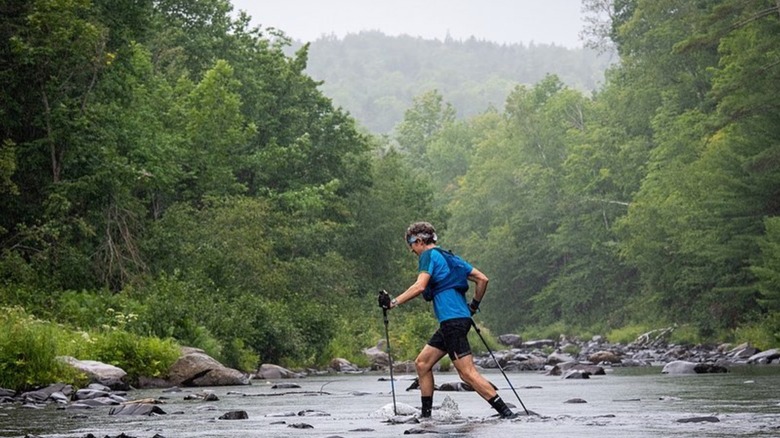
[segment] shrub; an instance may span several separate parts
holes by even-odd
[[[747,342],[759,349],[764,350],[780,347],[780,313],[769,314],[764,320],[743,326],[735,330],[734,339],[738,343]]]
[[[326,352],[331,358],[339,357],[344,358],[361,367],[366,367],[370,365],[369,359],[361,350],[375,345],[379,339],[384,339],[384,334],[381,330],[381,326],[382,322],[378,322],[373,318],[365,317],[364,315],[354,314],[350,312],[339,316],[336,322],[335,333],[328,345]]]
[[[614,329],[607,333],[606,338],[609,342],[616,343],[627,344],[636,340],[639,335],[649,332],[651,329],[644,325],[630,325],[622,328]]]
[[[174,341],[151,337],[141,337],[125,331],[113,329],[90,334],[86,350],[78,359],[96,360],[122,368],[128,375],[128,380],[132,383],[137,382],[139,377],[143,376],[152,377],[165,377],[169,368],[180,355],[180,347]]]
[[[699,331],[695,326],[688,324],[676,326],[675,329],[669,334],[668,341],[669,343],[678,344],[696,344],[704,341],[699,335]]]
[[[0,319],[0,387],[12,388],[16,390],[24,390],[56,382],[78,383],[83,376],[55,359],[58,354],[58,344],[67,335],[61,327],[38,320],[27,314],[21,307],[1,308]]]

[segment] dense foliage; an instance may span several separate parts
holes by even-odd
[[[485,304],[485,318],[502,331],[534,326],[568,327],[574,333],[603,333],[622,326],[686,325],[698,340],[743,338],[766,348],[780,342],[780,312],[777,306],[776,223],[780,182],[779,149],[780,6],[775,0],[694,2],[634,0],[588,0],[588,10],[607,12],[591,22],[607,24],[590,30],[603,32],[601,41],[611,41],[622,62],[608,71],[606,85],[591,99],[551,76],[531,86],[518,86],[509,97],[502,113],[489,112],[463,123],[451,121],[438,125],[424,122],[425,117],[434,120],[446,111],[446,102],[440,102],[440,112],[428,111],[431,98],[417,100],[398,131],[399,144],[408,136],[408,126],[436,126],[436,132],[415,143],[423,152],[409,148],[411,161],[424,167],[444,195],[450,215],[448,241],[493,275],[491,298]],[[466,170],[451,167],[459,156],[465,156]],[[454,194],[446,188],[457,184]]]
[[[417,91],[391,135],[374,136],[360,131],[350,115],[335,106],[306,72],[310,46],[287,53],[292,43],[281,33],[248,28],[248,16],[233,16],[228,0],[115,2],[108,0],[10,0],[2,4],[0,62],[0,303],[4,307],[0,337],[0,369],[15,369],[6,384],[22,388],[63,376],[64,371],[51,361],[58,354],[125,365],[133,376],[159,374],[173,358],[174,343],[202,348],[230,366],[250,371],[261,361],[295,365],[323,364],[337,354],[360,362],[360,351],[383,337],[382,317],[375,304],[376,290],[401,291],[413,279],[416,260],[402,242],[406,224],[424,218],[438,225],[443,244],[464,255],[492,278],[480,319],[495,331],[581,335],[619,333],[621,338],[647,327],[677,324],[694,340],[750,341],[763,348],[780,343],[780,142],[780,11],[775,0],[684,2],[668,0],[585,0],[586,10],[606,12],[592,32],[615,47],[621,62],[608,71],[605,84],[593,96],[555,75],[515,82],[503,105],[465,118],[455,117],[462,104],[434,87]],[[409,359],[434,326],[428,305],[420,300],[393,312],[393,339],[401,358]],[[377,78],[358,63],[333,59],[353,75]],[[480,47],[499,50],[487,43],[449,41],[437,45]],[[421,71],[447,64],[453,52],[443,51],[441,62],[415,66]]]

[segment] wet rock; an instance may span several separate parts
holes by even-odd
[[[620,363],[621,361],[620,357],[615,353],[611,351],[606,351],[602,350],[592,354],[588,356],[588,361],[595,364],[606,363]]]
[[[719,418],[718,418],[714,416],[705,416],[703,417],[698,417],[684,418],[676,420],[679,423],[691,423],[710,422],[717,423],[715,422],[720,422]]]
[[[297,416],[310,416],[319,417],[330,416],[332,415],[323,411],[313,410],[308,409],[306,410],[298,411]]]
[[[573,398],[568,400],[567,400],[563,403],[572,404],[580,404],[587,403],[587,401],[583,399],[579,398]]]
[[[759,353],[761,351],[756,348],[752,346],[748,343],[743,343],[726,353],[727,356],[738,359],[747,359],[754,355]]]
[[[471,386],[464,382],[445,382],[438,386],[437,390],[442,391],[475,391]]]
[[[666,364],[663,368],[661,372],[663,374],[677,375],[694,374],[719,373],[727,373],[728,369],[720,365],[709,363],[697,363],[686,361],[673,361]]]
[[[693,368],[697,374],[714,373],[728,373],[728,369],[722,366],[716,364],[708,363],[699,363]]]
[[[98,398],[81,400],[77,402],[83,406],[101,407],[102,406],[115,406],[120,404],[120,402],[113,399],[109,397],[100,397]]]
[[[776,349],[771,349],[766,351],[754,354],[747,359],[747,364],[767,364],[771,363],[780,359],[780,350]]]
[[[277,413],[267,414],[266,417],[293,417],[297,416],[297,413],[293,412],[280,412],[282,413]]]
[[[569,362],[576,361],[573,357],[567,354],[559,352],[554,352],[547,356],[546,364],[551,365],[556,365],[556,364]]]
[[[419,424],[420,422],[416,415],[400,415],[391,417],[386,420],[387,423],[394,424]]]
[[[370,368],[373,370],[383,369],[388,367],[390,362],[390,358],[386,351],[385,340],[380,340],[375,347],[366,348],[362,350],[363,354],[369,359],[370,364]]]
[[[395,406],[391,403],[385,405],[373,413],[373,416],[377,417],[392,418],[398,416],[411,416],[416,415],[419,411],[414,407],[405,403],[396,403]]]
[[[579,370],[573,369],[568,371],[564,374],[562,378],[565,379],[589,379],[591,374],[590,372]]]
[[[81,389],[77,390],[74,396],[75,400],[81,400],[94,399],[103,397],[107,397],[111,391],[106,391],[95,389],[91,389],[87,388],[85,389]]]
[[[507,346],[516,348],[521,347],[523,342],[522,338],[518,335],[514,334],[503,334],[498,337],[498,341],[502,344]]]
[[[597,365],[578,363],[567,362],[559,365],[562,371],[577,371],[586,372],[592,375],[605,375],[606,373],[603,367]]]
[[[71,400],[66,395],[61,392],[56,392],[52,394],[51,394],[49,398],[53,401],[60,404],[66,404]]]
[[[226,367],[211,357],[201,350],[188,348],[183,350],[184,354],[172,365],[169,371],[169,379],[172,384],[179,386],[223,386],[246,385],[250,383],[249,378],[240,371]]]
[[[246,411],[240,410],[238,411],[231,411],[224,414],[219,417],[218,419],[223,420],[244,420],[249,418],[248,414]]]
[[[556,343],[554,340],[546,339],[541,340],[536,340],[523,342],[521,345],[522,348],[529,348],[534,349],[536,348],[540,349],[546,347],[554,347]]]
[[[299,429],[312,429],[315,427],[311,425],[306,423],[296,423],[288,425],[288,427]]]
[[[283,367],[277,365],[271,364],[262,364],[259,369],[255,375],[255,378],[269,380],[273,380],[293,378],[298,378],[303,376],[301,374],[295,373]]]
[[[338,372],[360,372],[359,368],[346,359],[342,358],[334,358],[330,363],[330,368]]]
[[[122,369],[115,366],[97,361],[89,360],[80,360],[70,356],[59,356],[57,359],[80,372],[85,373],[91,382],[100,384],[116,390],[125,390],[129,389],[129,385],[124,380],[128,374]]]
[[[545,375],[554,376],[558,376],[562,375],[562,371],[560,367],[557,365],[551,367],[546,371]]]
[[[163,415],[167,414],[160,407],[152,404],[140,403],[135,403],[133,404],[127,404],[111,408],[108,415],[123,415],[140,416]]]
[[[279,383],[271,386],[272,389],[297,389],[301,388],[301,386],[297,384],[291,383]]]

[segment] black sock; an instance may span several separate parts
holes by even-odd
[[[421,413],[421,417],[430,417],[431,415],[432,410],[433,396],[421,396],[421,406],[422,404]]]
[[[489,404],[498,412],[500,416],[505,417],[511,416],[514,414],[509,407],[508,407],[498,394],[492,398],[488,400]]]

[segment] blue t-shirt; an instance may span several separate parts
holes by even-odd
[[[462,318],[469,318],[471,316],[465,296],[454,289],[446,289],[436,293],[433,300],[433,305],[435,316],[440,323],[449,319]],[[418,272],[426,272],[431,276],[429,287],[435,288],[437,282],[441,282],[449,275],[450,269],[443,255],[437,251],[430,249],[421,253],[418,263]],[[474,268],[465,261],[469,273]]]

